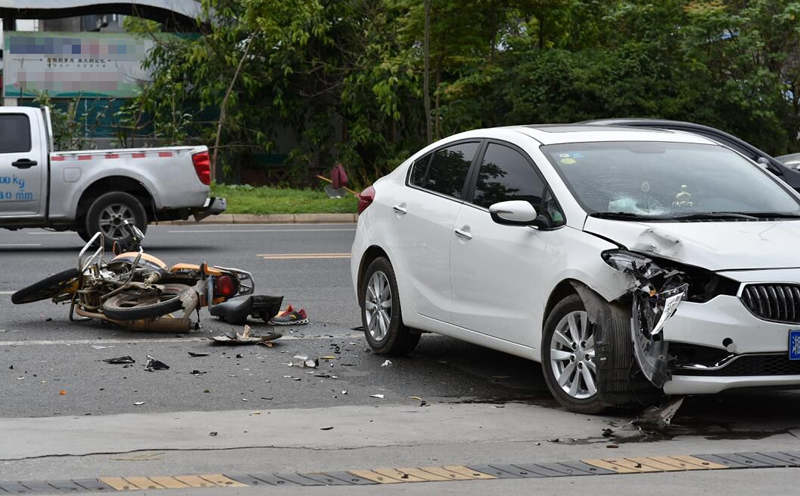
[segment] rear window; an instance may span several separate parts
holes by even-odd
[[[456,198],[462,198],[462,193],[467,175],[472,162],[480,145],[478,141],[453,145],[435,152],[428,168],[423,188],[445,195]]]
[[[6,154],[11,153],[25,153],[31,151],[31,138],[29,118],[25,115],[21,114],[5,114],[0,116],[0,153]]]

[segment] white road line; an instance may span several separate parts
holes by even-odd
[[[349,228],[347,229],[262,229],[240,230],[171,230],[167,233],[182,233],[180,234],[189,233],[253,233],[276,232],[350,232],[354,232],[356,228]]]
[[[0,291],[0,295],[11,295],[15,293],[14,291]]]
[[[73,235],[77,234],[75,232],[67,231],[36,231],[32,232],[28,232],[28,234],[33,235]]]
[[[105,346],[127,344],[157,344],[166,343],[211,342],[210,335],[205,337],[167,338],[161,338],[156,337],[147,339],[103,339],[59,340],[35,340],[13,341],[0,341],[0,347],[7,346],[44,346],[57,345],[61,346],[82,345],[92,345]],[[303,336],[284,336],[277,341],[296,340],[347,339],[353,339],[363,337],[363,333],[357,334],[349,334],[331,337],[326,335]],[[218,347],[225,348],[224,344]]]
[[[17,244],[0,244],[0,247],[35,247],[42,246],[42,244],[28,243],[19,243]]]

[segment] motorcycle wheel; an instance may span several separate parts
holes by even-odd
[[[103,303],[103,312],[108,319],[125,321],[156,318],[180,310],[183,306],[183,298],[194,290],[188,286],[180,284],[165,284],[163,293],[156,295],[151,292],[143,292],[139,290],[131,290],[114,295]]]
[[[78,283],[79,272],[77,268],[73,268],[48,276],[48,277],[18,291],[13,294],[11,299],[13,304],[23,304],[30,303],[56,297],[69,292],[71,286]]]

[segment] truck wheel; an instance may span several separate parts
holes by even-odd
[[[109,192],[94,199],[89,208],[86,217],[86,225],[85,232],[90,239],[98,231],[104,232],[105,240],[105,248],[110,249],[115,241],[127,245],[131,239],[130,233],[124,227],[125,220],[137,226],[142,232],[146,232],[147,226],[147,217],[145,209],[137,198],[127,193],[121,192]]]

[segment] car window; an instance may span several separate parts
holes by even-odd
[[[479,171],[473,198],[473,204],[486,208],[495,203],[513,200],[523,200],[531,202],[535,208],[540,208],[542,204],[542,197],[545,187],[544,183],[527,159],[518,151],[506,146],[490,143],[485,152]]]
[[[427,154],[414,162],[410,173],[409,182],[412,185],[420,187],[424,187],[425,177],[432,154]]]
[[[470,166],[479,147],[480,142],[471,142],[458,144],[436,151],[434,154],[424,182],[424,188],[438,193],[456,198],[461,198],[464,185]]]
[[[19,114],[6,114],[0,116],[0,153],[23,153],[31,151],[31,139],[29,118],[25,115]]]
[[[565,225],[565,216],[550,190],[548,189],[545,195],[544,204],[544,214],[548,216],[551,222],[551,227],[557,227]]]

